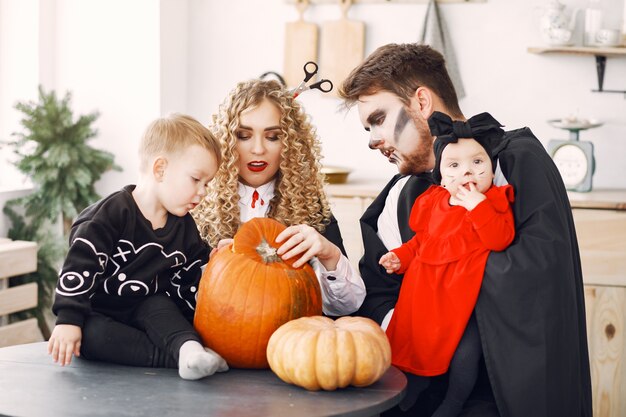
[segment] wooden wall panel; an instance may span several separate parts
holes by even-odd
[[[626,352],[625,333],[626,311],[626,288],[617,287],[585,286],[585,293],[588,339],[592,381],[594,417],[623,417],[626,413]]]
[[[37,244],[33,242],[15,241],[0,237],[0,347],[42,341],[43,338],[35,318],[9,324],[7,315],[32,308],[37,305],[37,283],[30,283],[9,287],[9,281],[10,277],[37,271]]]
[[[18,322],[5,326],[0,326],[0,347],[10,346],[20,344],[39,342],[44,340],[39,328],[36,318],[33,318]]]
[[[37,288],[38,288],[37,283],[28,283],[25,284],[5,289],[0,292],[0,315],[5,315],[33,308],[37,306],[38,293]]]
[[[36,256],[37,250],[37,244],[33,242],[17,241],[13,241],[4,238],[0,238],[0,277],[8,277],[15,276],[35,271],[37,267],[37,260]]]

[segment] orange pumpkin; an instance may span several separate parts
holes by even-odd
[[[267,368],[266,350],[269,339],[273,332],[284,323],[303,316],[318,315],[322,313],[322,301],[319,283],[313,270],[308,263],[298,269],[293,267],[294,258],[283,262],[275,253],[279,246],[274,239],[286,227],[277,221],[269,218],[255,218],[242,225],[234,237],[234,242],[213,255],[204,272],[199,286],[194,324],[205,345],[220,354],[231,367],[246,368]]]
[[[334,321],[326,317],[305,317],[291,321],[278,328],[271,337],[267,349],[267,355],[271,370],[285,382],[297,385],[310,390],[333,390],[351,385],[359,387],[370,385],[379,379],[391,365],[391,348],[385,333],[375,321],[362,317],[342,317]]]

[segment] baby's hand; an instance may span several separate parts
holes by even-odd
[[[398,257],[394,252],[389,252],[383,255],[379,261],[379,264],[383,266],[388,274],[393,273],[400,269],[401,265],[400,259]]]
[[[54,362],[58,362],[61,366],[70,365],[73,353],[77,358],[80,354],[80,349],[82,337],[82,329],[78,326],[66,324],[60,324],[55,326],[48,342],[48,354],[51,355]]]
[[[470,190],[468,190],[461,185],[459,185],[456,195],[456,199],[458,203],[469,211],[473,210],[479,203],[486,199],[486,196],[477,190],[476,186],[472,183],[469,183]]]

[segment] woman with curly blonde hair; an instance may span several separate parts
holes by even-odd
[[[324,189],[323,177],[320,171],[320,144],[314,129],[300,105],[282,85],[273,80],[250,80],[237,85],[222,104],[213,119],[212,130],[222,146],[222,163],[209,187],[209,194],[193,213],[201,234],[211,247],[218,249],[228,244],[241,224],[255,217],[270,217],[288,226],[277,238],[277,242],[283,242],[277,253],[284,259],[300,256],[293,266],[298,267],[309,261],[317,274],[322,291],[324,313],[330,315],[345,315],[357,311],[365,296],[365,287],[359,274],[351,266],[346,256],[337,222],[332,215]]]

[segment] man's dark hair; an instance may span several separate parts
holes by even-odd
[[[355,68],[343,82],[339,90],[340,97],[344,99],[347,107],[354,105],[362,95],[369,95],[381,91],[386,91],[394,93],[407,105],[419,86],[428,87],[440,98],[447,109],[452,115],[461,115],[456,92],[446,69],[444,57],[438,52],[427,45],[412,43],[410,44],[388,44],[380,47],[367,57],[364,62]]]

